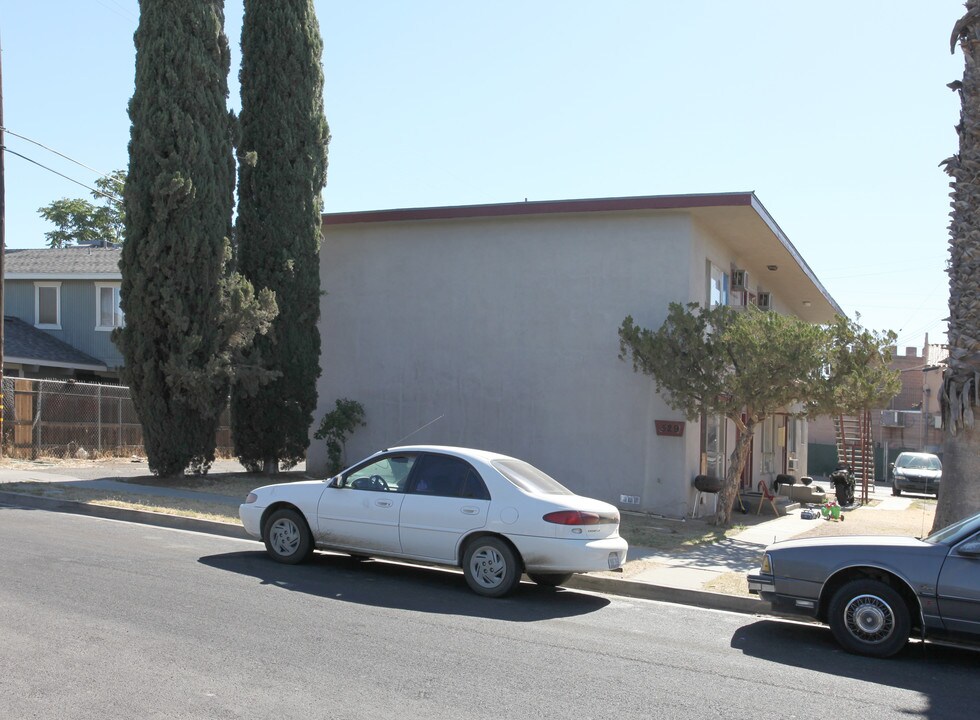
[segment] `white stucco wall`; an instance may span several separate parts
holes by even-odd
[[[527,459],[575,490],[618,503],[622,494],[642,497],[642,506],[620,506],[677,516],[687,511],[698,455],[698,423],[688,425],[683,439],[655,436],[654,419],[681,418],[662,403],[650,378],[634,373],[630,364],[618,360],[618,326],[628,313],[647,328],[661,325],[669,300],[690,297],[691,222],[687,214],[590,214],[559,216],[337,225],[327,226],[321,254],[321,282],[326,293],[321,303],[322,368],[315,425],[340,396],[357,400],[365,406],[367,426],[357,430],[347,445],[348,462],[393,444],[435,418],[442,418],[403,442],[451,444],[487,448]],[[324,443],[313,439],[307,464],[313,473],[325,468]]]

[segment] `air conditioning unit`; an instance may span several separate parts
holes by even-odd
[[[881,413],[881,425],[884,427],[901,427],[905,424],[901,421],[903,420],[898,410],[883,410]]]
[[[764,310],[771,310],[772,306],[771,301],[771,293],[766,291],[759,291],[757,298],[757,305],[759,309]]]
[[[747,290],[749,285],[749,279],[747,271],[739,269],[733,269],[731,277],[732,279],[732,290],[741,291]]]

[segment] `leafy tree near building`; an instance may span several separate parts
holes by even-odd
[[[143,1],[136,35],[135,91],[130,103],[129,173],[124,191],[126,241],[123,246],[121,300],[127,324],[113,335],[125,358],[124,378],[130,387],[143,430],[150,470],[159,475],[175,475],[186,469],[205,473],[213,460],[219,415],[227,400],[230,383],[237,369],[242,379],[257,383],[263,374],[255,368],[239,367],[255,334],[267,327],[275,313],[274,295],[266,291],[256,298],[251,286],[229,270],[234,176],[232,120],[226,108],[229,49],[223,30],[223,3],[218,0],[174,0],[164,3]]]
[[[718,504],[716,523],[727,527],[755,429],[768,417],[795,406],[800,415],[808,410],[855,408],[895,389],[897,375],[886,369],[884,349],[893,337],[871,333],[841,317],[826,329],[796,317],[755,310],[737,311],[724,305],[705,310],[696,303],[685,305],[671,303],[665,323],[656,332],[637,326],[629,315],[620,326],[620,359],[631,358],[635,370],[652,376],[666,403],[693,421],[705,415],[724,415],[737,429],[737,440],[730,457]]]
[[[316,381],[320,374],[319,304],[320,300],[319,251],[321,236],[321,190],[325,187],[329,133],[323,110],[322,41],[312,0],[245,0],[242,42],[239,191],[237,230],[238,270],[256,286],[274,290],[280,312],[269,334],[256,339],[257,356],[266,368],[281,373],[275,380],[252,391],[242,386],[235,388],[232,401],[232,424],[236,455],[247,468],[274,473],[280,466],[289,468],[304,458],[317,399]]]
[[[950,48],[953,53],[958,42],[963,54],[965,66],[962,81],[951,82],[950,87],[959,92],[961,103],[960,121],[956,128],[959,136],[959,152],[942,163],[952,179],[952,193],[948,272],[950,289],[948,333],[949,355],[943,379],[942,403],[944,432],[943,453],[943,477],[933,529],[938,529],[980,510],[980,429],[975,425],[980,400],[980,294],[978,284],[980,273],[980,121],[980,0],[966,0],[966,14],[954,25]]]
[[[86,245],[117,246],[123,242],[125,222],[122,198],[126,175],[125,171],[118,170],[95,181],[96,189],[91,193],[95,203],[82,198],[63,198],[39,209],[38,214],[55,225],[55,229],[44,233],[50,248],[62,248],[74,245]]]

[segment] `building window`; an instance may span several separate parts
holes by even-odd
[[[775,473],[775,457],[776,433],[775,420],[773,416],[764,418],[762,430],[762,472],[768,474]]]
[[[709,261],[709,276],[707,304],[708,308],[712,308],[727,305],[729,301],[729,274]]]
[[[123,314],[120,305],[120,284],[110,284],[96,283],[96,330],[109,331],[123,326],[124,322]]]
[[[702,441],[705,463],[705,471],[707,475],[721,478],[725,478],[726,444],[725,430],[726,424],[724,415],[702,415]]]
[[[60,303],[60,296],[61,282],[39,282],[34,284],[35,290],[35,326],[39,328],[61,330]]]

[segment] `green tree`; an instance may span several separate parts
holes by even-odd
[[[220,0],[173,0],[165,3],[143,0],[135,39],[136,51],[135,91],[130,103],[129,173],[124,191],[126,241],[123,246],[121,300],[127,324],[113,336],[125,357],[124,379],[129,383],[143,430],[150,470],[161,475],[175,475],[187,468],[205,473],[213,460],[218,417],[227,401],[229,385],[237,368],[242,379],[254,384],[262,381],[262,370],[240,365],[255,334],[267,327],[275,313],[274,296],[266,290],[257,298],[249,284],[229,271],[234,175],[232,120],[226,108],[229,49],[223,30],[223,9]]]
[[[861,327],[859,322],[838,316],[825,330],[827,334],[823,379],[806,398],[809,414],[814,416],[852,414],[886,406],[901,390],[900,372],[888,368],[892,358],[891,348],[898,336],[893,331],[875,332]]]
[[[37,210],[42,217],[55,225],[55,229],[44,233],[50,248],[61,248],[76,245],[97,244],[106,247],[123,243],[125,222],[122,199],[126,175],[124,171],[118,170],[95,181],[96,189],[91,193],[96,203],[80,198],[63,198]]]
[[[639,326],[628,316],[619,328],[621,360],[631,357],[634,369],[652,376],[667,405],[695,421],[703,415],[723,415],[735,425],[737,438],[720,495],[716,523],[727,526],[755,428],[767,417],[797,405],[799,412],[839,412],[873,406],[894,395],[899,386],[897,373],[887,369],[887,347],[894,339],[894,333],[879,334],[862,329],[857,323],[841,318],[824,328],[794,317],[749,309],[743,312],[724,306],[704,310],[696,302],[685,306],[672,302],[665,322],[656,333]]]
[[[269,334],[256,339],[256,357],[266,368],[281,373],[277,379],[252,391],[241,385],[233,391],[232,423],[236,454],[247,468],[273,473],[281,466],[290,468],[305,457],[316,399],[316,381],[320,374],[319,304],[320,300],[319,254],[321,235],[321,193],[326,181],[328,129],[323,110],[322,42],[312,0],[245,0],[242,34],[239,195],[236,235],[239,269],[255,286],[274,290],[280,312]]]
[[[952,193],[948,272],[950,289],[948,334],[949,356],[943,378],[942,407],[944,429],[942,490],[939,499],[933,529],[938,529],[980,510],[980,432],[975,423],[980,397],[980,293],[977,286],[980,273],[980,95],[980,0],[967,0],[965,14],[955,25],[951,39],[951,52],[959,41],[965,63],[962,81],[954,81],[949,86],[960,93],[961,105],[960,121],[956,128],[959,136],[959,153],[943,162],[952,180]]]

